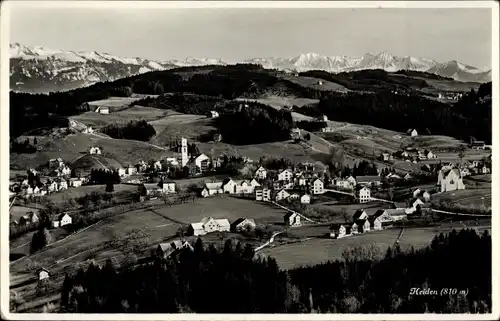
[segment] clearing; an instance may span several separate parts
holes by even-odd
[[[110,124],[119,123],[125,123],[131,121],[137,121],[144,120],[149,122],[163,117],[169,113],[166,110],[148,107],[134,106],[124,110],[113,112],[109,114],[102,114],[91,111],[69,118],[89,126],[91,126],[96,129]]]
[[[91,109],[92,110],[98,107],[108,107],[110,110],[110,112],[113,112],[125,109],[129,107],[134,102],[143,98],[138,97],[134,98],[130,97],[110,97],[107,99],[87,102]]]
[[[303,76],[283,75],[281,78],[304,87],[313,89],[317,90],[326,91],[347,92],[350,90],[345,87],[339,84],[317,78]],[[319,81],[321,81],[323,85],[319,85]]]
[[[157,134],[151,139],[151,143],[162,146],[167,145],[172,141],[184,137],[191,141],[197,141],[201,135],[207,134],[217,129],[212,124],[212,119],[205,116],[198,115],[184,114],[173,112],[169,112],[167,115],[154,121],[148,123],[154,127]]]
[[[93,192],[105,193],[106,185],[85,185],[80,187],[76,188],[71,187],[66,190],[54,193],[47,196],[47,199],[55,203],[60,203],[68,200],[73,199],[84,196]],[[115,197],[119,197],[120,198],[125,197],[133,192],[137,191],[137,185],[119,184],[115,184],[113,193]]]

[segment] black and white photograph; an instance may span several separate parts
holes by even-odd
[[[2,215],[1,312],[5,319],[70,319],[157,318],[222,320],[290,318],[308,320],[324,317],[378,320],[452,318],[459,319],[492,320],[499,319],[498,290],[498,243],[494,238],[498,232],[499,131],[498,90],[498,1],[396,2],[176,1],[7,1],[2,3],[1,156]]]

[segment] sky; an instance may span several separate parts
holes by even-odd
[[[138,57],[157,60],[183,59],[189,57],[219,58],[229,63],[257,57],[293,57],[302,53],[313,52],[329,56],[343,55],[357,57],[369,53],[387,52],[400,56],[426,57],[441,62],[454,60],[483,69],[491,69],[491,9],[427,9],[399,9],[395,8],[373,9],[326,8],[314,9],[224,8],[214,9],[174,9],[86,8],[12,8],[10,14],[10,43],[18,42],[24,45],[37,45],[55,49],[104,52],[125,57]]]

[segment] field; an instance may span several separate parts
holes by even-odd
[[[280,77],[291,82],[307,88],[310,88],[318,90],[327,91],[348,92],[349,90],[343,86],[339,84],[320,79],[311,77],[299,76],[285,75]],[[324,85],[319,85],[317,81],[322,81]]]
[[[372,215],[378,210],[391,208],[390,203],[380,202],[359,203],[349,204],[338,204],[334,201],[329,202],[315,203],[309,205],[308,207],[318,209],[322,209],[326,211],[334,212],[339,213],[334,222],[343,223],[345,222],[344,217],[340,214],[344,209],[350,218],[352,217],[357,210],[361,209],[366,211],[368,215]],[[331,194],[328,192],[323,195]],[[335,195],[333,192],[331,195]]]
[[[153,121],[168,114],[166,110],[154,108],[138,106],[134,106],[126,109],[108,114],[102,114],[90,111],[70,118],[74,120],[82,123],[95,129],[111,124],[118,123],[123,123],[131,121],[138,121],[140,120]]]
[[[373,243],[379,246],[382,250],[386,250],[388,246],[392,246],[400,233],[400,229],[389,229],[381,231],[372,231],[368,233],[360,235],[356,235],[341,239],[315,238],[305,241],[292,244],[277,246],[273,248],[267,248],[262,251],[264,255],[276,258],[279,266],[283,269],[290,269],[296,267],[315,264],[331,260],[342,259],[342,252],[348,248],[359,245],[367,245]],[[444,224],[440,227],[405,229],[402,237],[400,240],[400,245],[402,249],[406,249],[412,246],[416,249],[428,245],[436,234],[449,232],[452,228],[461,229],[462,225],[458,223],[449,224]],[[320,234],[330,233],[328,226],[320,227],[324,232]],[[297,231],[302,228],[297,228]],[[484,228],[478,229],[483,230]]]
[[[479,188],[475,189],[471,189],[459,190],[441,193],[433,195],[432,202],[441,202],[441,201],[449,203],[452,206],[457,205],[455,206],[471,207],[478,208],[482,208],[482,207],[491,209],[492,203],[492,192],[491,188]]]
[[[37,209],[29,207],[19,206],[12,206],[10,209],[10,213],[12,221],[13,220],[17,220],[17,221],[24,215],[28,212],[38,213],[37,212],[39,211]]]
[[[246,101],[255,102],[267,105],[276,109],[279,110],[285,107],[291,107],[293,106],[302,107],[319,103],[319,100],[315,99],[301,98],[290,97],[272,96],[267,96],[269,97],[264,97],[256,99],[240,98],[234,99],[237,101]]]
[[[54,193],[47,196],[48,199],[55,203],[63,202],[67,200],[76,198],[84,196],[93,192],[105,192],[105,185],[89,185],[76,188],[69,188],[63,191]],[[131,192],[137,191],[137,187],[135,185],[119,184],[115,184],[113,194],[117,197],[125,195]]]
[[[38,145],[40,150],[34,154],[19,154],[11,153],[10,158],[11,168],[25,169],[48,163],[49,159],[61,157],[66,163],[70,164],[87,152],[90,147],[96,145],[101,147],[103,151],[103,157],[116,160],[120,164],[126,165],[130,163],[134,164],[141,160],[147,161],[151,159],[158,159],[171,156],[173,152],[167,150],[149,143],[137,141],[113,139],[95,135],[79,134],[71,134],[64,137],[54,138],[40,136]]]
[[[138,97],[137,98],[125,97],[110,97],[110,98],[102,100],[88,102],[88,103],[91,108],[102,107],[109,107],[110,111],[111,112],[120,110],[126,108],[132,103],[143,98]]]
[[[216,129],[212,124],[212,119],[205,116],[175,113],[171,113],[164,117],[148,123],[154,127],[157,134],[151,139],[151,143],[161,145],[159,146],[168,145],[173,140],[184,137],[191,141],[196,141],[200,135],[206,134]]]

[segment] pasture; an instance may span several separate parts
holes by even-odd
[[[318,99],[299,98],[291,97],[287,97],[268,95],[270,96],[264,96],[256,99],[244,98],[238,98],[234,100],[238,101],[242,101],[255,102],[262,104],[267,105],[276,109],[279,110],[285,107],[291,107],[295,106],[299,107],[303,107],[319,103]]]
[[[110,110],[110,112],[116,111],[127,108],[128,107],[134,102],[138,100],[143,99],[138,97],[134,98],[130,97],[110,97],[107,99],[92,101],[88,102],[90,108],[93,110],[98,107],[108,107]]]
[[[19,221],[20,218],[25,215],[29,212],[32,212],[36,214],[38,213],[38,209],[29,207],[19,206],[18,206],[15,205],[10,208],[10,212],[11,220],[15,220]]]
[[[105,193],[106,185],[85,185],[80,187],[76,188],[71,187],[66,190],[50,194],[46,197],[52,202],[57,203],[63,202],[70,199],[73,199],[84,196],[93,192]],[[114,190],[113,195],[120,198],[137,191],[137,186],[133,185],[121,184],[114,184]]]
[[[135,106],[108,114],[102,114],[90,111],[70,118],[74,120],[97,129],[110,124],[119,123],[125,123],[131,121],[137,121],[144,120],[149,122],[163,117],[169,113],[165,110],[154,108],[138,106]]]
[[[491,188],[479,188],[475,189],[469,189],[459,190],[435,194],[431,197],[433,202],[444,202],[449,203],[451,207],[456,206],[459,208],[478,208],[491,209],[492,203],[492,192]]]
[[[209,133],[217,129],[212,124],[212,119],[205,116],[198,115],[182,114],[176,113],[178,114],[170,114],[160,119],[148,123],[154,127],[157,134],[151,139],[151,143],[162,146],[167,145],[173,140],[177,140],[182,136],[190,141],[194,141],[198,140],[199,136]]]
[[[377,244],[384,252],[389,246],[393,246],[401,229],[387,229],[380,231],[371,231],[367,233],[355,235],[340,239],[333,239],[322,237],[317,237],[301,242],[284,245],[280,245],[262,250],[262,254],[275,258],[279,266],[283,269],[289,269],[297,267],[317,264],[328,261],[338,260],[342,260],[342,252],[346,249],[356,246],[362,245]],[[436,234],[450,232],[453,228],[462,229],[462,225],[458,223],[447,223],[438,227],[418,228],[409,228],[405,229],[400,240],[400,245],[403,250],[412,246],[416,249],[424,247],[430,244]],[[319,227],[324,233],[318,232],[315,234],[324,234],[329,233],[329,226]],[[291,229],[292,234],[295,230],[298,232],[301,228]],[[483,227],[478,229],[481,231],[491,227]]]
[[[348,92],[350,90],[345,87],[339,84],[331,82],[317,78],[303,76],[283,75],[281,78],[304,87],[324,91]],[[321,80],[322,85],[317,84]]]

